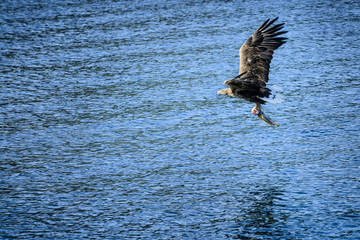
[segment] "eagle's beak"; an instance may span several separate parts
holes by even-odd
[[[278,124],[273,122],[270,118],[271,117],[266,116],[264,112],[261,110],[260,111],[258,115],[258,118],[263,121],[269,124],[269,125],[278,126],[280,125]]]

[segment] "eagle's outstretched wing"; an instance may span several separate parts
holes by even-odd
[[[254,33],[242,46],[240,49],[240,67],[239,74],[245,73],[243,77],[252,77],[252,82],[257,84],[258,86],[265,87],[266,83],[268,80],[270,65],[274,51],[278,48],[283,44],[284,44],[287,38],[277,36],[281,35],[287,32],[285,31],[279,31],[284,27],[284,23],[271,26],[278,18],[278,17],[270,21],[270,18],[262,24]]]

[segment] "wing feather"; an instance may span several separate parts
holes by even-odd
[[[243,78],[252,76],[252,83],[265,88],[268,78],[271,60],[272,60],[274,51],[286,42],[287,38],[283,37],[277,37],[287,32],[285,31],[279,31],[284,28],[284,23],[278,24],[271,26],[278,18],[278,17],[270,21],[270,19],[266,20],[254,33],[242,46],[240,49],[240,69],[239,74],[247,72],[246,73]]]

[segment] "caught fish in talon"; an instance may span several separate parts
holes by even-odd
[[[269,125],[278,126],[280,125],[276,123],[275,123],[266,115],[265,114],[261,108],[261,105],[260,104],[256,104],[256,106],[250,111],[255,115],[257,115],[260,120],[265,122],[269,124]]]
[[[281,126],[278,124],[273,122],[269,117],[264,114],[265,113],[261,111],[258,115],[258,118],[263,121],[269,124],[270,125],[277,126]]]
[[[273,122],[269,117],[265,115],[261,108],[261,105],[267,103],[266,98],[269,98],[271,94],[271,90],[266,87],[268,80],[270,65],[274,51],[286,42],[287,38],[279,37],[281,35],[286,33],[286,31],[279,31],[284,27],[284,23],[272,25],[278,18],[278,17],[270,21],[270,19],[266,20],[242,46],[239,51],[240,55],[240,66],[239,75],[231,79],[223,82],[230,87],[218,91],[217,95],[227,95],[233,97],[241,98],[245,100],[256,104],[256,106],[251,110],[252,114],[257,115],[259,119],[269,124],[270,125],[279,126],[279,124]]]

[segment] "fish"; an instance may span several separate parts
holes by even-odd
[[[276,126],[280,126],[280,125],[271,120],[271,118],[265,114],[261,109],[258,115],[258,118],[262,121],[268,123],[270,125]]]

